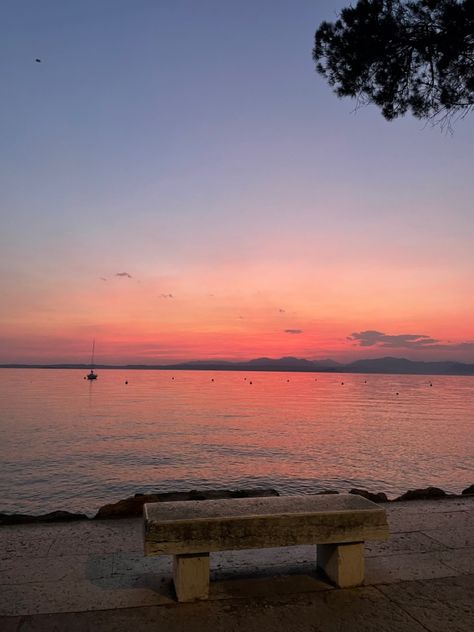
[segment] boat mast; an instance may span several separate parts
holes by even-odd
[[[91,358],[91,370],[94,366],[94,362],[95,348],[95,340],[94,338],[93,342]]]

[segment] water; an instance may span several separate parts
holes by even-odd
[[[474,414],[474,377],[286,373],[194,372],[100,370],[97,382],[84,381],[84,370],[0,370],[0,511],[40,513],[57,509],[93,512],[101,505],[132,495],[136,492],[270,486],[284,493],[310,493],[325,489],[345,490],[360,487],[394,496],[410,488],[435,485],[456,493],[474,482],[474,444],[472,437]]]

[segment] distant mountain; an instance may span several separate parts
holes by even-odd
[[[318,366],[325,367],[331,367],[335,368],[343,366],[338,362],[328,358],[329,359],[315,360],[314,359],[313,363]]]
[[[173,369],[206,370],[227,370],[250,371],[312,371],[319,370],[317,365],[309,360],[292,357],[284,357],[276,359],[262,357],[247,361],[239,362],[207,361],[194,361],[172,365],[166,368]]]
[[[171,367],[171,368],[190,367],[194,369],[202,369],[202,367],[207,367],[211,365],[213,366],[220,367],[223,369],[234,366],[235,362],[222,360],[195,360],[191,361],[183,362],[171,365],[166,365],[166,368]]]
[[[273,359],[264,357],[255,359],[242,364],[262,370],[281,370],[288,371],[286,370],[303,371],[313,371],[315,367],[314,363],[308,360],[289,356],[291,357],[284,357],[277,359]]]
[[[390,373],[413,374],[438,374],[461,375],[474,375],[474,365],[451,361],[426,362],[422,361],[412,361],[404,358],[386,357],[382,358],[359,360],[341,367],[341,371],[355,373]]]
[[[95,369],[130,369],[164,370],[253,371],[310,372],[334,372],[357,373],[446,375],[474,375],[474,365],[451,361],[427,362],[410,360],[403,358],[387,357],[359,360],[344,365],[330,359],[311,361],[306,359],[289,356],[275,359],[263,357],[241,362],[218,360],[201,360],[179,363],[171,365],[96,365]],[[89,369],[88,365],[80,364],[29,365],[24,364],[2,364],[0,368],[34,368],[57,369]]]

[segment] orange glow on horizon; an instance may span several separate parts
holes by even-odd
[[[163,279],[153,277],[97,279],[91,283],[88,278],[72,286],[64,282],[49,284],[32,295],[20,285],[9,287],[9,309],[3,316],[2,362],[88,362],[91,339],[97,339],[97,363],[165,363],[201,359],[246,360],[263,356],[272,357],[293,356],[313,359],[330,357],[342,361],[385,355],[433,360],[447,358],[474,361],[473,349],[465,348],[426,348],[362,346],[347,338],[354,332],[374,330],[387,334],[420,334],[440,341],[445,345],[468,342],[472,335],[471,315],[474,300],[467,291],[468,280],[460,280],[442,293],[435,291],[435,282],[426,272],[413,279],[409,270],[392,274],[387,285],[387,269],[350,268],[344,262],[327,272],[297,260],[292,268],[282,265],[259,265],[223,266],[214,273],[197,268],[188,277]]]

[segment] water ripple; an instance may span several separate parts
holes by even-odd
[[[182,372],[178,375],[163,371],[101,371],[96,384],[84,383],[82,371],[0,370],[0,510],[33,512],[61,509],[94,512],[100,505],[138,492],[241,487],[274,487],[283,493],[310,493],[327,489],[345,490],[360,487],[395,495],[409,488],[433,485],[457,492],[474,481],[474,454],[472,442],[474,399],[474,378],[436,376],[431,387],[426,376],[319,374],[317,384],[312,374],[201,372]]]

